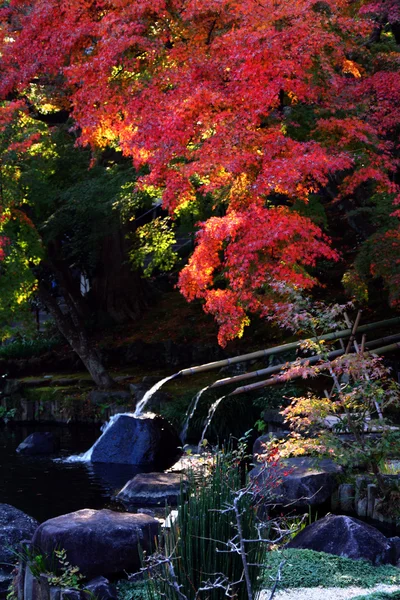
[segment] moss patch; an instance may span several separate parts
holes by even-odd
[[[74,397],[82,393],[82,391],[79,387],[67,386],[64,387],[60,386],[51,386],[53,387],[45,386],[47,387],[27,388],[24,389],[24,395],[27,400],[39,402],[52,402],[58,399],[62,401],[69,397]]]
[[[280,551],[274,551],[269,554],[267,560],[268,570],[265,575],[265,587],[270,587],[275,579],[276,573],[281,562],[286,561],[282,569],[282,579],[281,588],[311,587],[346,587],[351,586],[372,587],[380,583],[396,585],[400,585],[400,570],[392,565],[384,565],[376,567],[365,561],[346,558],[310,550],[288,549]]]

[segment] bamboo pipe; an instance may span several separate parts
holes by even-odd
[[[221,379],[216,381],[211,386],[210,384],[209,389],[217,388],[226,385],[245,380],[261,376],[274,374],[282,370],[286,363],[281,363],[281,364],[251,372],[231,377]],[[369,341],[365,344],[367,348],[372,348],[386,342],[399,340],[400,334],[397,334]],[[344,354],[346,349],[341,348],[341,353]]]
[[[219,368],[240,362],[244,362],[265,356],[269,356],[273,354],[279,354],[289,350],[295,349],[299,347],[303,340],[293,342],[255,352],[234,357],[205,364],[181,370],[177,375],[182,376],[191,375],[202,372]],[[400,317],[388,319],[368,324],[358,327],[358,332],[366,332],[377,328],[400,324]],[[351,330],[348,329],[320,335],[318,339],[322,339],[326,341],[334,340],[344,338],[351,335]],[[318,341],[317,338],[311,338],[311,341]]]
[[[400,342],[396,342],[398,343],[393,343],[380,348],[378,348],[374,350],[374,354],[382,354],[393,351],[399,349],[400,349]]]
[[[297,372],[287,379],[283,380],[281,376],[272,377],[270,379],[237,388],[226,396],[232,396],[241,393],[247,392],[266,387],[282,382],[302,377]],[[400,349],[400,342],[399,342],[375,349],[373,354],[382,354]],[[345,353],[341,350],[337,350],[327,354],[328,359],[334,358]],[[305,364],[308,359],[308,364],[312,364],[322,357],[319,355],[301,361],[301,364]],[[329,368],[330,362],[327,362],[320,365],[320,370],[325,370]]]

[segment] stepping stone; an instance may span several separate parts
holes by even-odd
[[[187,488],[187,479],[184,475],[177,473],[145,473],[137,475],[126,484],[116,497],[128,510],[133,510],[135,506],[152,506],[177,505],[180,496],[182,487]]]

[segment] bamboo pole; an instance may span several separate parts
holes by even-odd
[[[301,377],[301,375],[297,373],[293,373],[290,377],[283,378],[283,376],[279,375],[266,380],[237,388],[226,396],[231,396],[246,392],[252,391],[280,383],[284,383],[286,381],[296,379]],[[373,354],[382,354],[400,349],[400,342],[398,342],[375,349]],[[342,350],[337,350],[327,354],[327,359],[335,358],[341,354],[344,354]],[[301,364],[305,364],[308,359],[308,364],[312,364],[318,361],[321,357],[320,355],[301,361]],[[329,361],[319,365],[320,370],[325,370],[329,369],[330,363]]]
[[[362,356],[364,353],[365,339],[366,335],[364,333],[362,336],[361,350],[355,338],[355,334],[358,326],[358,320],[359,322],[358,316],[362,314],[359,310],[356,321],[353,328],[354,335],[353,343],[356,353]],[[379,419],[383,421],[383,415],[380,407],[378,401],[374,400],[375,409],[376,409]],[[363,375],[366,381],[371,381],[368,373],[364,368]],[[350,324],[350,320],[346,313],[344,313],[345,318],[348,325]],[[349,346],[352,340],[350,337]]]
[[[281,353],[299,348],[303,340],[293,342],[242,355],[201,365],[181,370],[178,374],[180,376],[185,376],[194,374],[227,366],[241,362],[246,362],[250,360]],[[359,332],[364,332],[383,327],[387,327],[400,324],[400,317],[366,324],[357,328]],[[321,334],[318,339],[323,339],[326,341],[330,341],[344,338],[351,335],[351,330],[347,329],[325,334]],[[318,341],[317,338],[311,338],[311,341]]]
[[[270,375],[280,372],[284,367],[286,363],[281,363],[281,364],[266,368],[231,377],[224,378],[216,381],[211,385],[210,385],[208,389],[212,389],[227,385],[261,376]],[[367,350],[384,343],[391,341],[400,340],[400,333],[370,341],[365,344]],[[333,351],[336,353],[334,357],[345,354],[345,349],[344,347],[339,350]],[[312,364],[322,357],[320,354],[303,360],[313,360]]]
[[[359,310],[351,331],[351,335],[348,341],[348,343],[346,349],[346,354],[349,353],[349,352],[354,341],[355,343],[355,347],[357,351],[357,344],[355,341],[355,334],[356,334],[361,316],[362,311],[360,310]],[[345,314],[346,320],[349,327],[350,327],[350,322],[346,314],[345,312]]]

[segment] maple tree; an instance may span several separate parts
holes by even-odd
[[[220,344],[242,333],[250,311],[269,314],[287,284],[309,288],[316,280],[312,270],[319,258],[336,260],[339,256],[307,211],[311,203],[347,206],[345,217],[353,210],[364,209],[365,197],[373,208],[385,206],[383,222],[367,224],[387,240],[398,234],[398,221],[393,206],[400,201],[398,177],[398,134],[400,123],[400,103],[398,35],[399,16],[395,0],[372,2],[344,0],[202,0],[95,0],[9,0],[1,8],[0,73],[1,120],[7,121],[15,109],[50,125],[69,118],[78,144],[96,149],[110,148],[131,159],[136,169],[143,169],[137,185],[143,190],[160,189],[164,206],[176,220],[198,210],[199,204],[211,198],[212,216],[200,224],[195,252],[180,276],[180,289],[188,299],[203,298],[205,309],[215,315],[220,325]],[[371,268],[393,286],[392,269],[379,266],[380,257]]]

